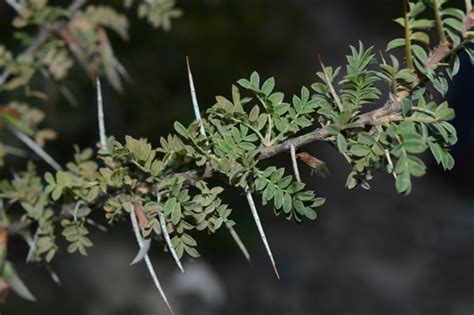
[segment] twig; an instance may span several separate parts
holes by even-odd
[[[261,238],[266,250],[271,262],[275,273],[278,279],[280,279],[280,278],[272,252],[269,245],[258,214],[252,195],[250,190],[248,186],[245,189],[245,194],[250,208],[255,222]]]
[[[49,154],[34,141],[31,138],[17,130],[11,127],[7,127],[8,130],[16,137],[26,145],[35,153],[40,157],[55,170],[58,171],[62,170],[62,168]]]
[[[298,168],[296,154],[296,150],[294,144],[291,144],[290,147],[290,152],[292,163],[293,169],[295,176],[295,177],[298,182],[302,182],[301,181],[300,173]]]
[[[162,288],[148,254],[146,254],[144,258],[147,268],[153,280],[155,285],[168,308],[173,315],[175,314],[169,303],[167,298]],[[144,247],[144,243],[137,220],[136,215],[134,210],[130,211],[130,216],[131,222],[137,242],[140,248]]]
[[[465,0],[466,14],[469,15],[471,13],[472,9],[472,3],[471,1],[473,0]]]
[[[343,111],[343,107],[339,97],[333,85],[332,84],[331,79],[328,74],[325,66],[319,54],[317,56],[321,66],[329,88],[335,102],[341,112]]]
[[[107,150],[107,147],[106,136],[104,119],[103,104],[101,88],[101,85],[100,80],[98,75],[96,79],[97,99],[97,110],[99,131],[100,143],[101,149],[106,150]]]

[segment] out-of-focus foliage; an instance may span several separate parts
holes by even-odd
[[[182,11],[176,8],[176,0],[157,0],[155,1],[142,1],[138,4],[137,13],[140,18],[146,18],[149,23],[155,28],[162,28],[167,31],[171,29],[171,25],[172,19],[180,17],[182,15]],[[132,0],[124,0],[125,7],[129,8],[136,1]]]
[[[181,10],[176,8],[175,0],[129,1],[125,1],[122,7],[114,7],[107,5],[89,5],[82,9],[82,4],[77,9],[74,3],[67,9],[62,7],[49,5],[47,1],[30,1],[24,0],[15,2],[18,14],[12,22],[14,27],[18,29],[14,35],[25,45],[31,45],[21,53],[15,56],[3,46],[0,45],[0,66],[4,68],[4,72],[0,80],[0,91],[10,91],[28,84],[34,74],[38,72],[47,79],[63,80],[72,66],[74,57],[93,79],[98,74],[104,74],[115,89],[122,91],[122,77],[128,78],[126,72],[115,56],[109,39],[108,30],[112,30],[124,40],[128,40],[128,18],[118,10],[130,10],[136,8],[139,17],[144,18],[156,28],[170,29],[172,19],[182,16]],[[31,33],[27,26],[43,26],[43,37],[33,38]]]

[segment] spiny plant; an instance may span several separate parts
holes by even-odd
[[[37,120],[33,123],[27,114],[10,105],[4,106],[0,117],[4,128],[29,141],[24,141],[53,166],[57,171],[40,174],[30,161],[25,171],[2,181],[0,189],[4,204],[0,213],[2,280],[25,298],[34,298],[16,274],[6,254],[9,235],[21,235],[30,245],[28,261],[51,262],[58,250],[57,239],[61,234],[69,243],[68,252],[85,254],[92,243],[88,235],[92,212],[103,211],[110,226],[121,220],[130,220],[140,249],[133,263],[144,260],[158,289],[169,306],[148,255],[151,239],[161,240],[182,271],[180,260],[183,255],[199,256],[195,234],[202,231],[211,234],[222,228],[227,228],[245,256],[251,258],[234,228],[231,208],[219,196],[226,188],[244,194],[277,276],[278,271],[258,214],[254,196],[258,195],[262,205],[271,204],[275,213],[293,221],[315,220],[317,210],[326,200],[307,189],[299,176],[298,159],[317,172],[325,170],[325,163],[303,150],[303,146],[315,142],[325,142],[340,152],[351,166],[346,185],[350,189],[360,186],[369,190],[371,180],[377,171],[392,174],[398,193],[407,194],[412,190],[412,180],[425,174],[427,168],[419,155],[429,150],[445,171],[454,167],[454,160],[449,151],[456,142],[456,131],[449,122],[455,114],[444,99],[450,81],[459,71],[461,53],[474,57],[474,51],[468,47],[473,41],[474,12],[469,0],[464,11],[449,5],[447,0],[404,1],[404,17],[394,20],[404,28],[404,37],[389,42],[386,53],[377,57],[373,48],[361,43],[350,47],[345,67],[325,66],[320,57],[321,70],[316,73],[316,81],[289,99],[275,88],[275,78],[264,79],[256,72],[232,85],[230,96],[216,96],[216,102],[201,115],[188,63],[188,72],[196,121],[186,124],[174,122],[175,133],[161,138],[159,146],[154,146],[146,140],[126,136],[124,142],[106,135],[99,75],[105,76],[111,85],[120,90],[122,86],[118,78],[122,68],[113,56],[110,44],[103,36],[103,27],[109,27],[122,34],[127,21],[111,13],[110,8],[97,9],[83,8],[85,1],[76,1],[66,10],[43,3],[42,9],[18,16],[22,23],[48,24],[36,38],[46,37],[15,58],[4,49],[0,63],[5,69],[3,87],[24,86],[38,68],[50,80],[55,72],[42,58],[60,49],[60,60],[76,60],[96,82],[98,96],[99,150],[77,148],[73,160],[64,166],[52,164],[50,158],[38,145]],[[268,158],[287,153],[291,156],[294,176],[286,169],[268,165]],[[146,15],[152,20],[168,11],[168,18],[178,15],[172,1],[156,2],[162,13]],[[396,48],[404,49],[405,59],[401,60],[389,52]],[[12,2],[27,8],[37,2]],[[383,103],[381,107],[368,111],[369,105]],[[107,14],[109,18],[96,18],[94,14]],[[152,23],[167,28],[169,19],[168,22]],[[382,93],[382,87],[389,87],[388,95]],[[222,184],[217,187],[215,179],[220,179]],[[133,1],[125,1],[127,7]]]

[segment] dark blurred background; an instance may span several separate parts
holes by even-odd
[[[225,230],[212,237],[198,236],[202,258],[195,260],[185,259],[185,275],[179,275],[169,255],[154,244],[151,252],[160,277],[178,315],[248,314],[399,315],[473,314],[474,310],[474,212],[473,192],[474,106],[471,100],[474,71],[465,55],[461,72],[452,84],[449,99],[457,112],[456,124],[460,140],[454,151],[457,165],[454,171],[444,174],[428,154],[425,158],[429,166],[429,175],[415,180],[413,193],[407,197],[396,195],[392,177],[379,173],[371,191],[360,190],[348,191],[344,187],[349,168],[341,157],[323,143],[312,144],[306,149],[327,162],[332,174],[328,179],[312,177],[304,170],[304,181],[319,194],[328,198],[316,221],[298,225],[273,216],[271,208],[260,209],[264,225],[282,276],[280,282],[275,278],[243,196],[237,191],[227,192],[227,200],[233,208],[238,230],[252,255],[252,265],[247,264]],[[278,89],[285,92],[288,97],[314,82],[318,65],[315,55],[319,53],[327,65],[343,65],[350,46],[361,40],[383,51],[387,41],[401,35],[403,30],[390,20],[402,14],[402,0],[328,1],[313,0],[271,1],[194,0],[177,2],[185,12],[168,33],[154,30],[131,11],[131,41],[125,42],[112,35],[116,53],[135,81],[121,96],[106,85],[104,92],[107,132],[121,139],[126,133],[136,137],[147,137],[155,144],[171,130],[173,121],[191,122],[193,118],[184,57],[190,57],[199,101],[203,109],[213,104],[215,95],[229,95],[232,83],[256,70],[264,77],[275,76]],[[95,244],[87,257],[60,253],[52,265],[64,284],[60,287],[56,286],[42,266],[25,265],[20,258],[16,265],[38,299],[37,303],[28,303],[12,295],[7,305],[0,305],[0,314],[41,314],[102,315],[168,314],[143,264],[128,266],[137,249],[129,225],[119,224],[107,233],[93,231],[92,238]],[[36,88],[48,91],[49,101],[29,100],[48,113],[47,124],[60,132],[59,139],[46,147],[62,164],[72,157],[73,145],[92,146],[97,142],[95,88],[78,66],[65,82],[77,99],[77,107],[68,103],[53,83],[36,81]],[[0,41],[12,49],[16,46],[10,25],[12,9],[4,3],[0,3]],[[282,156],[271,162],[288,166],[290,157]],[[0,93],[0,103],[6,101]]]

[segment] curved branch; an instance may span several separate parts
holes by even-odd
[[[304,145],[317,141],[326,141],[330,140],[331,134],[329,131],[324,128],[318,128],[310,132],[297,137],[291,138],[279,144],[271,146],[265,147],[261,147],[258,151],[259,155],[258,160],[266,159],[282,153],[290,151],[291,146],[298,148]]]

